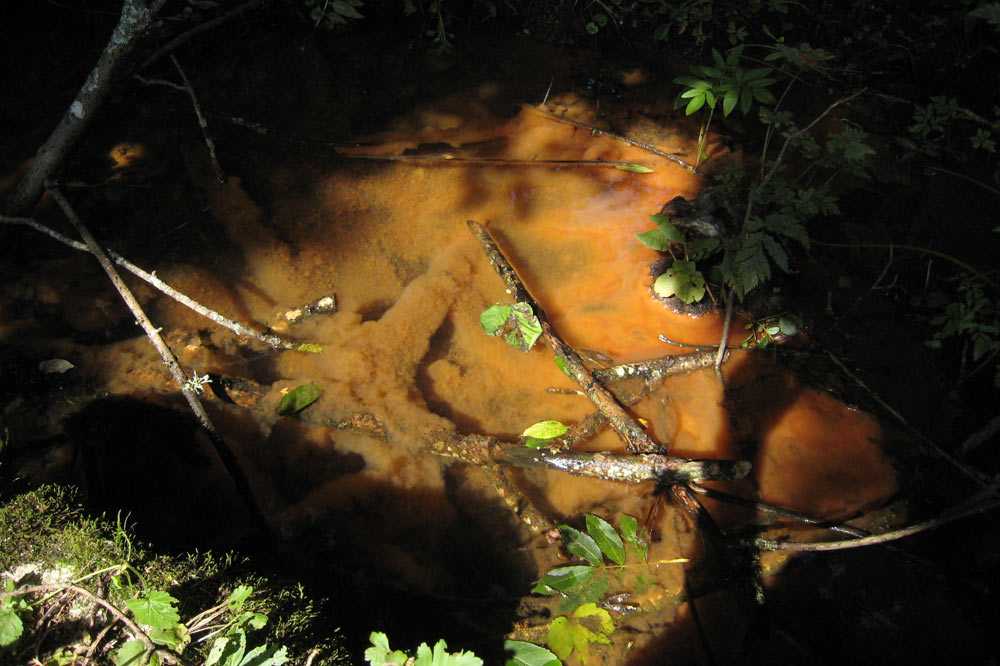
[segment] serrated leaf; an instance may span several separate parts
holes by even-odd
[[[527,437],[543,439],[550,439],[563,436],[568,431],[568,427],[560,422],[553,420],[545,420],[537,423],[525,429],[521,434],[522,437]]]
[[[186,627],[182,624],[178,623],[168,628],[154,628],[150,630],[149,635],[152,640],[157,644],[164,645],[178,652],[190,639]]]
[[[299,386],[285,394],[279,404],[278,411],[279,415],[288,415],[296,413],[300,411],[317,400],[323,391],[323,387],[315,383],[310,383]]]
[[[131,640],[122,645],[115,653],[115,662],[116,666],[138,666],[141,662],[142,658],[145,653],[145,645],[141,640]],[[211,666],[211,664],[206,665]]]
[[[627,164],[616,164],[615,167],[620,170],[636,173],[651,173],[655,171],[653,169],[640,164],[632,163]]]
[[[373,646],[366,649],[364,655],[370,666],[383,666],[387,664],[392,664],[398,666],[402,666],[408,658],[406,654],[401,651],[391,651],[389,647],[388,639],[385,633],[381,632],[372,632],[369,638]]]
[[[594,540],[603,554],[618,565],[623,565],[625,560],[624,544],[616,531],[607,521],[600,517],[592,514],[586,514],[587,531]]]
[[[529,304],[519,302],[511,306],[514,317],[517,321],[519,337],[518,338],[519,344],[512,343],[509,336],[505,339],[516,348],[526,351],[530,350],[542,333],[542,329],[539,321],[533,312]]]
[[[763,237],[763,244],[768,254],[778,267],[785,273],[791,272],[788,255],[780,243],[771,236],[765,234]]]
[[[635,234],[636,238],[645,246],[656,251],[665,252],[669,250],[671,243],[670,239],[659,229],[653,229],[648,231]]]
[[[524,641],[507,640],[503,643],[505,651],[513,652],[513,656],[506,661],[506,666],[560,666],[560,662],[557,656],[547,649]]]
[[[126,605],[141,625],[164,629],[170,628],[179,623],[180,617],[174,606],[178,601],[165,591],[153,590],[146,596],[135,599],[126,600]]]
[[[582,532],[568,525],[560,525],[558,529],[562,535],[563,542],[567,549],[572,553],[596,566],[602,565],[603,561],[601,550],[594,539],[589,535]]]

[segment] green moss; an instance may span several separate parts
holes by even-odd
[[[229,553],[198,552],[175,555],[157,553],[154,546],[138,545],[127,530],[104,518],[88,517],[74,488],[46,485],[12,498],[0,505],[0,573],[5,578],[18,577],[20,585],[73,581],[124,610],[125,600],[140,591],[165,590],[178,600],[182,621],[223,602],[240,585],[251,585],[255,591],[244,609],[267,614],[268,624],[248,637],[253,644],[287,645],[290,663],[304,663],[311,653],[314,666],[338,666],[351,663],[338,631],[324,618],[324,601],[310,598],[299,584],[257,575],[248,559]],[[0,663],[20,663],[36,654],[49,657],[75,647],[86,646],[97,632],[86,628],[83,618],[93,611],[92,605],[81,598],[59,609],[57,597],[37,605],[21,639],[0,654]],[[94,653],[96,663],[113,663],[112,639],[123,637],[112,630]],[[195,663],[203,662],[209,642],[187,647],[184,654]],[[128,585],[116,585],[114,576],[121,572]]]

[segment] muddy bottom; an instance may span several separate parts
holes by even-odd
[[[526,354],[483,332],[478,316],[492,304],[509,302],[504,286],[466,226],[469,219],[485,225],[563,339],[607,366],[685,352],[657,341],[658,334],[693,344],[718,344],[722,324],[715,314],[695,318],[675,313],[650,298],[649,267],[659,256],[634,239],[668,200],[694,197],[707,182],[671,160],[574,123],[612,129],[687,161],[693,156],[697,127],[672,114],[673,99],[661,93],[669,73],[601,61],[602,72],[627,92],[622,100],[595,97],[574,84],[574,72],[595,59],[548,50],[545,71],[518,79],[502,68],[474,83],[450,61],[456,87],[419,96],[372,124],[344,120],[366,109],[359,98],[349,114],[330,88],[338,75],[308,37],[239,75],[272,82],[293,63],[305,76],[287,82],[308,105],[296,124],[293,103],[271,114],[276,136],[315,136],[325,109],[339,129],[364,126],[365,134],[329,136],[340,148],[264,139],[224,123],[223,116],[240,112],[241,82],[217,115],[226,183],[216,181],[195,126],[162,127],[154,110],[95,132],[71,197],[102,238],[172,286],[225,315],[300,342],[322,345],[322,354],[275,350],[230,333],[134,280],[136,293],[189,374],[210,375],[207,408],[249,476],[255,496],[287,551],[286,561],[337,592],[347,625],[384,631],[401,644],[446,637],[450,644],[496,656],[501,634],[546,624],[557,605],[526,598],[540,574],[567,561],[556,545],[518,521],[480,468],[432,455],[425,448],[438,430],[487,435],[511,442],[538,420],[577,424],[595,409],[540,344]],[[78,480],[102,505],[131,507],[141,528],[176,546],[237,544],[246,530],[245,515],[215,455],[193,428],[158,358],[89,259],[21,230],[4,235],[24,248],[24,264],[6,270],[0,304],[0,341],[11,358],[67,359],[74,369],[42,376],[23,366],[21,376],[36,376],[47,403],[32,402],[27,384],[11,435],[36,446],[21,456],[26,476]],[[726,396],[711,369],[671,378],[630,411],[645,422],[650,437],[678,457],[752,459],[754,479],[731,490],[826,519],[844,519],[884,503],[897,487],[876,420],[802,384],[767,358],[734,352],[723,370],[730,390]],[[584,513],[601,515],[617,527],[623,514],[635,516],[651,541],[641,591],[627,575],[607,593],[632,592],[627,605],[615,611],[610,645],[593,647],[591,664],[701,663],[685,597],[685,576],[707,560],[703,540],[689,519],[650,484],[627,485],[548,471],[521,471],[510,476],[550,521],[582,527]],[[739,583],[708,572],[695,579],[709,594],[703,611],[722,663],[733,661],[753,628]],[[310,382],[323,388],[319,399],[296,416],[277,415],[285,394]],[[338,309],[290,323],[287,313],[329,295]],[[624,452],[624,443],[606,431],[580,449]],[[711,505],[722,520],[738,526],[754,517]],[[221,56],[205,68],[205,82],[223,78],[227,60]],[[38,217],[62,229],[57,213],[44,202]],[[606,162],[642,164],[652,173],[621,170]],[[711,141],[712,159],[727,158],[720,141]],[[101,161],[124,152],[133,157],[126,164]],[[729,341],[738,345],[746,331],[738,326]],[[776,576],[785,560],[768,565]]]

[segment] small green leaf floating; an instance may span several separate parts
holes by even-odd
[[[288,392],[282,399],[278,408],[279,415],[289,415],[299,412],[319,398],[323,391],[323,387],[315,383],[310,383],[298,387]]]
[[[506,342],[517,349],[527,352],[531,349],[542,332],[541,324],[533,312],[529,304],[520,302],[509,306],[497,305],[490,306],[480,316],[480,323],[485,332],[493,336],[503,336]]]
[[[526,437],[525,445],[531,448],[545,448],[553,445],[553,440],[563,435],[568,431],[568,427],[558,421],[549,420],[536,423],[522,432],[522,437]]]

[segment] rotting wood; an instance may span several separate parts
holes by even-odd
[[[514,301],[528,303],[539,322],[542,329],[542,336],[558,357],[562,359],[570,376],[578,383],[623,440],[631,453],[661,453],[665,448],[652,441],[635,419],[628,415],[614,397],[594,376],[577,353],[554,333],[545,313],[530,295],[483,225],[470,219],[466,224],[477,239],[492,265],[505,284]]]

